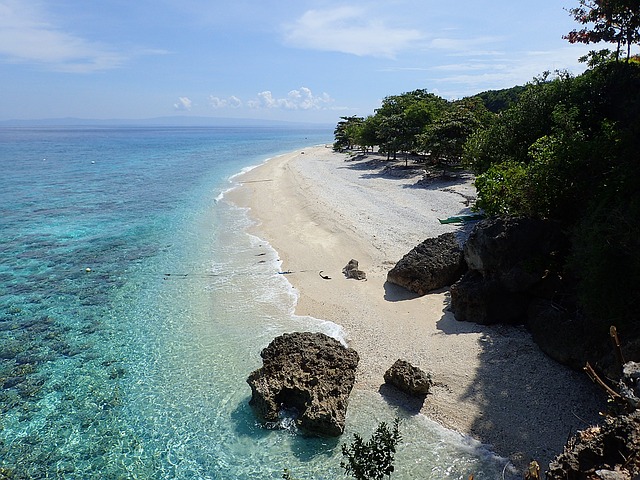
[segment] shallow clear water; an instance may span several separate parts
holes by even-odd
[[[333,440],[306,437],[291,429],[269,431],[257,423],[248,405],[250,390],[244,379],[260,364],[259,351],[280,333],[298,330],[322,331],[339,337],[338,325],[292,315],[296,297],[285,277],[278,274],[277,254],[264,242],[246,233],[250,223],[245,211],[217,199],[231,185],[229,177],[276,154],[332,140],[332,131],[265,128],[8,128],[0,129],[0,442],[0,472],[15,478],[100,478],[235,479],[280,478],[285,467],[299,478],[340,478],[340,443],[350,440],[354,431],[368,437],[379,421],[391,421],[396,416],[406,417],[401,428],[405,439],[398,452],[396,478],[466,479],[471,472],[478,478],[501,478],[503,464],[477,446],[421,417],[410,417],[383,402],[376,393],[355,392],[350,403],[346,436]]]

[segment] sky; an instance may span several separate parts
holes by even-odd
[[[335,124],[342,115],[372,115],[384,97],[421,88],[450,100],[485,91],[525,84],[546,70],[566,70],[579,75],[585,68],[577,59],[591,49],[609,46],[570,45],[562,36],[579,26],[565,9],[577,6],[579,0],[448,0],[77,0],[0,0],[0,120],[74,117],[93,119],[141,119],[176,115],[277,120]]]

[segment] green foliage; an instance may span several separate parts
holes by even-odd
[[[615,182],[623,182],[633,165],[632,159],[637,158],[638,136],[640,132],[640,99],[628,93],[640,90],[640,65],[608,63],[595,68],[576,78],[565,76],[529,85],[518,104],[503,113],[488,129],[476,132],[465,146],[466,157],[478,174],[479,197],[487,213],[530,214],[567,220],[573,218],[589,204],[593,195],[602,195],[615,188]],[[500,181],[521,180],[520,176],[504,176],[503,170],[512,171],[514,163],[526,171],[526,188],[518,182],[518,189],[512,185],[499,188],[494,184]],[[492,195],[508,195],[499,199],[491,199]]]
[[[485,173],[477,178],[475,184],[478,191],[478,200],[475,209],[482,209],[487,212],[498,215],[507,215],[511,214],[530,215],[531,210],[526,193],[527,185],[527,167],[524,163],[512,161],[494,164]]]
[[[576,227],[573,240],[574,247],[570,261],[571,267],[580,274],[579,300],[587,318],[591,320],[590,328],[606,338],[609,325],[615,324],[623,338],[630,339],[640,337],[640,324],[637,319],[637,313],[640,308],[640,292],[637,287],[640,283],[640,222],[640,200],[637,194],[622,202],[606,201],[588,211]]]
[[[332,148],[336,151],[341,151],[352,148],[357,142],[357,137],[364,120],[362,117],[352,116],[348,117],[341,117],[341,121],[337,125],[334,131],[334,136],[335,140]]]
[[[435,120],[424,128],[424,133],[418,135],[416,143],[419,151],[430,153],[430,161],[436,164],[440,164],[444,161],[450,164],[459,164],[463,157],[465,144],[472,133],[482,126],[483,122],[486,124],[493,118],[479,99],[470,98],[453,103]]]
[[[528,86],[520,101],[498,117],[493,125],[472,135],[465,147],[465,154],[477,172],[478,206],[490,214],[537,216],[561,220],[574,241],[568,266],[578,283],[579,308],[592,331],[602,332],[604,339],[609,324],[615,324],[630,337],[640,334],[640,323],[636,319],[640,303],[640,255],[640,97],[634,93],[640,91],[640,64],[605,61],[576,78],[564,75],[551,79],[544,77]]]
[[[393,462],[397,444],[401,441],[401,435],[399,431],[400,420],[396,418],[391,430],[385,422],[380,423],[369,441],[364,441],[358,434],[354,434],[354,440],[350,445],[342,444],[342,451],[345,461],[341,462],[341,467],[349,474],[358,480],[382,480],[385,476],[389,477],[394,470]]]
[[[611,61],[615,61],[615,53],[610,51],[609,49],[602,49],[597,51],[595,50],[590,51],[589,53],[579,58],[580,63],[586,63],[589,68],[594,68],[600,65],[607,63]]]
[[[485,91],[475,95],[475,98],[479,98],[483,103],[488,111],[495,113],[498,113],[507,109],[519,101],[520,96],[526,88],[525,86],[516,86],[506,89]]]
[[[422,89],[421,89],[399,95],[389,96],[384,99],[380,108],[376,110],[374,117],[377,126],[376,133],[377,143],[380,147],[381,151],[396,157],[397,152],[408,152],[416,150],[416,136],[420,133],[446,109],[447,101]]]

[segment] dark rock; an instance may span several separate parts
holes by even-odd
[[[522,323],[526,321],[531,301],[536,298],[553,298],[561,286],[558,276],[553,273],[563,261],[568,243],[557,222],[524,218],[493,218],[478,222],[464,246],[464,257],[469,270],[462,279],[451,287],[451,308],[458,320],[471,321],[483,324],[500,323]]]
[[[618,390],[622,397],[627,403],[630,409],[634,410],[640,407],[640,363],[634,362],[628,362],[623,365],[622,372],[622,379],[619,381]]]
[[[451,309],[458,321],[469,321],[484,325],[500,323],[522,323],[525,317],[528,303],[525,295],[518,293],[507,292],[501,289],[497,282],[485,279],[478,271],[468,271],[459,281],[452,285],[450,290],[451,298]]]
[[[329,436],[337,436],[343,433],[349,396],[355,382],[356,369],[359,361],[358,354],[352,349],[344,347],[340,342],[321,333],[302,332],[282,335],[274,339],[261,353],[263,366],[250,374],[247,381],[253,391],[250,403],[260,418],[267,422],[277,422],[281,410],[295,410],[297,414],[296,422],[299,427],[307,432]]]
[[[564,253],[568,246],[566,238],[561,232],[560,224],[551,221],[528,218],[515,218],[507,217],[483,220],[476,225],[464,246],[464,256],[469,269],[480,272],[483,277],[496,280],[504,290],[514,292],[525,292],[545,277],[553,258]]]
[[[603,425],[590,428],[580,432],[569,440],[562,454],[558,455],[550,464],[545,476],[549,480],[574,480],[592,478],[596,479],[623,478],[636,478],[640,473],[640,410],[628,415],[607,418]],[[611,476],[613,472],[620,476]]]
[[[463,251],[453,233],[447,233],[434,238],[429,238],[414,248],[408,253],[388,272],[387,281],[405,288],[420,295],[424,295],[430,291],[442,288],[450,285],[459,279],[466,269]]]
[[[433,383],[430,375],[406,361],[399,359],[384,373],[384,378],[385,382],[394,386],[403,392],[415,396],[423,396],[428,394]]]
[[[348,278],[352,278],[358,280],[366,280],[366,272],[359,270],[359,265],[357,260],[351,259],[348,263],[343,269],[343,274]]]
[[[590,347],[590,333],[584,321],[547,299],[535,299],[530,304],[527,317],[527,327],[531,333],[534,341],[545,354],[562,364],[567,365],[577,370],[581,370],[589,359],[588,355],[593,352],[594,347]]]

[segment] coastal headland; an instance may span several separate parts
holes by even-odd
[[[457,321],[448,308],[448,292],[443,290],[420,297],[386,282],[387,272],[408,252],[424,239],[452,231],[464,238],[466,227],[440,223],[438,219],[469,212],[475,196],[472,177],[468,173],[425,180],[420,166],[376,155],[352,156],[334,152],[330,146],[316,146],[274,158],[236,179],[242,186],[226,195],[236,205],[250,208],[250,215],[256,222],[253,233],[269,242],[282,259],[282,269],[299,294],[296,313],[334,322],[346,330],[349,344],[361,357],[355,388],[378,392],[392,402],[383,380],[384,372],[398,359],[406,360],[432,375],[435,383],[419,412],[447,427],[476,438],[521,467],[535,458],[544,470],[552,458],[560,452],[571,433],[597,423],[599,410],[604,409],[602,396],[583,373],[571,371],[542,354],[523,327],[487,326]],[[347,279],[341,271],[352,258],[366,274],[366,280]]]

